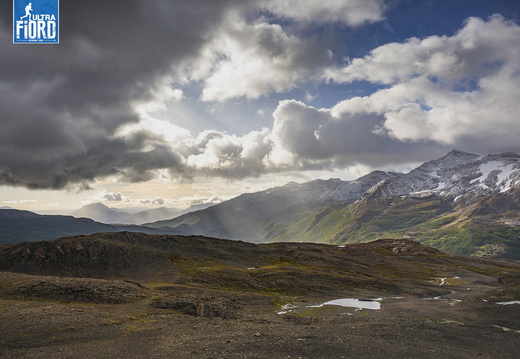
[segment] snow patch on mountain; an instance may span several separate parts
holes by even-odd
[[[385,183],[386,188],[378,190],[382,196],[414,195],[432,191],[442,196],[457,197],[469,194],[473,196],[486,195],[507,190],[513,186],[520,183],[520,156],[512,154],[480,156],[454,150],[442,158],[427,162],[408,173],[396,176]]]
[[[479,183],[482,187],[498,187],[501,191],[505,191],[510,188],[514,180],[514,176],[515,172],[519,170],[518,164],[500,162],[500,161],[493,160],[486,163],[481,163],[479,170],[482,174],[479,178],[475,180],[475,183]]]

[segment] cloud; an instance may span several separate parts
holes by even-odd
[[[181,62],[193,60],[222,22],[224,16],[233,8],[247,5],[247,1],[229,0],[192,2],[187,0],[178,0],[174,2],[134,0],[117,0],[111,1],[93,0],[86,3],[63,2],[60,7],[62,40],[59,46],[29,46],[9,45],[12,41],[12,20],[8,12],[0,13],[0,40],[4,45],[0,62],[0,124],[0,185],[22,186],[30,188],[67,188],[72,185],[86,187],[97,178],[118,175],[130,181],[141,181],[153,178],[155,169],[164,168],[182,171],[180,157],[164,144],[153,145],[155,134],[144,131],[125,138],[115,135],[121,127],[136,123],[141,119],[134,104],[153,101],[163,93],[165,79],[175,79]],[[171,89],[170,100],[181,100],[183,95],[178,89]]]
[[[214,60],[213,66],[205,72],[197,70],[198,76],[204,79],[204,87],[201,98],[205,101],[225,101],[232,98],[243,97],[254,99],[273,92],[283,92],[291,89],[299,82],[314,77],[317,69],[331,64],[330,52],[318,41],[311,39],[302,40],[296,36],[287,34],[280,25],[262,22],[252,24],[235,19],[228,21],[229,25],[222,29],[220,34],[216,37],[209,50],[213,54]]]
[[[185,203],[186,204],[190,206],[204,204],[217,204],[229,199],[228,197],[224,198],[220,196],[215,195],[213,196],[207,196],[196,195],[192,196],[187,196],[179,198],[179,202]]]
[[[277,143],[286,150],[301,157],[312,159],[319,159],[327,156],[323,143],[320,142],[316,135],[316,131],[321,125],[330,120],[330,111],[306,106],[304,103],[293,100],[287,100],[281,102],[273,114],[275,119],[273,127],[273,135]]]
[[[418,161],[444,152],[455,146],[471,151],[489,153],[504,147],[519,151],[520,130],[516,108],[520,93],[520,26],[499,16],[493,16],[487,21],[475,18],[468,19],[461,30],[453,36],[435,36],[384,45],[375,49],[365,58],[353,60],[343,68],[329,72],[329,80],[340,83],[367,81],[388,85],[368,96],[347,99],[328,109],[318,109],[296,101],[282,101],[274,113],[275,120],[273,128],[274,148],[305,169],[319,166],[350,167],[360,164],[376,167],[391,163]]]
[[[287,1],[271,0],[264,0],[265,8],[279,16],[287,17],[298,21],[321,22],[341,22],[350,26],[358,26],[368,22],[373,22],[380,21],[384,18],[384,14],[386,7],[383,0],[345,0],[341,1],[335,0],[323,0],[319,1],[311,0],[291,0]]]
[[[120,192],[107,192],[106,190],[102,190],[90,196],[89,197],[84,203],[85,204],[95,203],[104,201],[115,202],[129,202],[132,200]]]
[[[265,0],[256,2],[256,6],[248,11],[267,11],[275,18],[273,22],[266,18],[258,18],[253,21],[244,20],[249,17],[237,12],[229,13],[225,26],[221,27],[212,40],[202,52],[203,56],[189,66],[187,77],[203,81],[204,85],[201,97],[203,101],[225,101],[235,98],[255,99],[274,92],[281,93],[296,87],[299,83],[319,79],[322,70],[332,65],[333,53],[328,47],[334,45],[320,37],[305,35],[305,31],[298,32],[293,28],[291,33],[275,21],[281,18],[283,23],[289,19],[294,22],[320,24],[336,22],[346,26],[359,26],[364,23],[381,21],[386,8],[383,1],[375,0],[327,0],[323,1],[305,0]]]
[[[504,145],[519,151],[520,128],[517,124],[517,105],[520,92],[520,26],[499,16],[484,20],[472,18],[454,36],[436,36],[380,46],[364,57],[339,66],[329,48],[332,44],[308,29],[331,23],[342,28],[383,20],[386,7],[383,1],[237,0],[174,1],[148,0],[91,1],[85,2],[62,2],[61,7],[61,44],[57,46],[3,46],[0,62],[0,184],[38,189],[88,188],[99,179],[112,176],[126,182],[141,182],[167,175],[172,179],[216,176],[231,179],[302,169],[352,168],[418,160],[444,151],[455,144],[462,144],[468,151],[476,141],[485,150]],[[219,102],[242,98],[253,99],[290,90],[304,83],[351,83],[365,80],[385,87],[368,96],[346,99],[331,108],[320,109],[294,100],[281,101],[275,111],[272,128],[263,127],[241,135],[211,129],[195,134],[180,126],[176,113],[168,113],[168,103],[181,103],[199,96],[205,102]],[[0,43],[9,44],[12,40],[12,19],[7,11],[0,14]],[[104,193],[106,200],[124,199],[116,193]],[[307,103],[314,98],[308,93]]]
[[[111,201],[121,202],[122,201],[129,201],[129,199],[127,197],[123,196],[123,194],[119,192],[115,193],[106,193],[103,197],[104,200]]]
[[[520,133],[516,108],[520,91],[520,26],[496,14],[487,21],[476,18],[468,19],[461,30],[453,36],[433,36],[423,39],[412,38],[403,43],[386,44],[373,50],[367,57],[353,60],[343,68],[329,72],[328,79],[339,83],[363,80],[388,85],[387,89],[382,89],[367,97],[346,100],[336,106],[332,112],[337,116],[346,113],[356,114],[373,113],[382,116],[381,125],[376,127],[375,132],[402,141],[431,141],[450,146],[457,144],[470,147],[472,142],[479,141],[480,150],[492,150],[497,147],[496,138],[500,138],[501,145],[515,150],[519,149],[518,140]]]
[[[164,199],[160,198],[156,198],[152,199],[144,199],[139,201],[139,203],[144,204],[160,205],[164,205],[166,202]]]
[[[389,137],[382,137],[373,131],[385,117],[371,112],[363,112],[351,113],[334,111],[337,109],[319,109],[294,100],[281,101],[274,114],[273,137],[275,149],[285,152],[288,157],[292,159],[292,167],[307,169],[330,168],[354,168],[362,164],[371,167],[378,167],[397,163],[417,161],[428,153],[446,151],[434,143],[424,143],[418,148],[413,144],[401,142]]]
[[[59,46],[3,46],[0,61],[0,185],[21,186],[33,189],[87,188],[98,178],[117,175],[121,180],[135,182],[148,180],[157,176],[158,170],[167,169],[176,176],[187,176],[191,173],[225,173],[232,178],[231,168],[237,168],[241,176],[260,173],[265,165],[261,163],[263,154],[268,151],[269,141],[263,130],[238,138],[226,135],[221,139],[211,140],[203,150],[188,131],[165,121],[160,122],[149,114],[166,109],[167,101],[182,101],[186,96],[182,87],[201,80],[203,86],[202,99],[209,101],[222,101],[238,97],[256,98],[269,93],[286,91],[299,82],[309,80],[318,68],[331,65],[330,51],[318,39],[287,33],[282,26],[258,16],[263,13],[275,17],[302,21],[313,18],[318,22],[337,21],[350,26],[381,19],[384,6],[378,1],[304,2],[288,2],[289,8],[272,1],[224,0],[201,1],[179,0],[169,2],[158,0],[93,0],[86,3],[63,2],[60,7],[62,40]],[[0,13],[0,42],[9,45],[12,40],[12,20],[8,11]],[[249,139],[255,143],[247,146]]]
[[[196,175],[204,175],[208,176],[215,175],[227,178],[241,178],[249,176],[257,176],[266,172],[268,164],[264,160],[271,150],[272,144],[270,137],[270,131],[265,128],[260,131],[253,131],[241,137],[234,135],[230,135],[216,131],[205,131],[200,134],[194,142],[191,150],[193,153],[186,157],[187,171]]]
[[[318,94],[313,95],[311,94],[307,91],[306,90],[305,97],[305,101],[310,102],[311,102],[313,101],[321,95]]]
[[[6,201],[2,201],[3,204],[9,204],[18,205],[23,204],[36,203],[39,201],[35,200],[24,199],[22,200],[18,200]]]
[[[333,80],[339,82],[350,82],[358,80],[363,80],[375,83],[393,84],[405,81],[418,76],[424,76],[449,85],[455,85],[462,81],[483,78],[497,73],[505,66],[515,65],[520,55],[515,47],[518,43],[519,26],[514,22],[506,20],[500,15],[494,15],[487,21],[477,18],[469,18],[459,32],[452,36],[431,36],[423,39],[411,38],[402,43],[391,43],[378,47],[365,57],[352,60],[347,66],[330,74]]]

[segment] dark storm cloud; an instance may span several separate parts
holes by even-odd
[[[332,52],[322,35],[305,28],[306,24],[350,27],[381,20],[386,8],[380,0],[315,1],[311,0],[93,0],[88,1],[61,1],[60,45],[12,45],[12,11],[0,11],[0,183],[34,189],[51,188],[87,187],[97,179],[117,175],[125,182],[140,182],[168,174],[173,178],[220,177],[234,179],[292,170],[326,169],[362,165],[375,168],[420,161],[441,155],[453,148],[481,153],[518,149],[519,48],[520,26],[497,15],[487,20],[469,19],[456,34],[381,45],[364,57],[333,65],[342,54]],[[202,100],[218,102],[259,98],[307,84],[350,84],[363,80],[374,84],[374,93],[363,97],[347,98],[330,108],[318,109],[293,100],[281,101],[274,114],[273,129],[263,128],[241,135],[208,129],[195,136],[175,124],[175,119],[154,118],[147,110],[173,99],[180,100],[186,93],[200,93]],[[266,20],[266,13],[280,17],[276,23]],[[300,21],[302,29],[283,25]]]
[[[152,177],[149,171],[158,168],[180,169],[179,157],[163,146],[145,150],[146,139],[128,141],[115,138],[114,132],[123,125],[139,121],[131,106],[132,102],[150,99],[154,84],[163,76],[175,72],[175,66],[196,55],[217,25],[233,1],[208,1],[112,0],[93,0],[89,1],[62,1],[60,5],[60,45],[12,45],[12,11],[0,11],[0,41],[2,48],[0,59],[0,165],[0,184],[40,188],[63,188],[70,184],[81,184],[111,174],[122,174],[132,181],[146,180]]]

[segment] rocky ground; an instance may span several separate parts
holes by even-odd
[[[164,268],[140,272],[130,271],[100,278],[65,275],[35,275],[35,269],[24,274],[5,269],[0,274],[0,358],[340,358],[517,358],[520,345],[520,304],[501,305],[496,303],[520,301],[520,266],[514,263],[449,256],[408,241],[390,240],[343,248],[328,246],[291,244],[283,248],[270,245],[263,248],[260,256],[252,255],[254,248],[247,245],[242,258],[231,265],[224,249],[228,243],[204,239],[206,245],[213,244],[211,258],[220,257],[220,262],[201,257],[194,244],[192,256],[177,257],[169,271]],[[379,299],[381,309],[375,310],[316,305],[337,298]],[[4,248],[3,261],[9,259],[5,253],[22,252],[27,248]],[[289,251],[296,260],[291,262],[284,251]],[[266,253],[276,256],[278,263]]]

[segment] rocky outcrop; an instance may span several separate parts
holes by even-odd
[[[2,273],[0,283],[2,283],[0,294],[4,296],[25,299],[34,299],[56,301],[65,301],[118,304],[131,302],[142,299],[149,295],[149,290],[145,288],[138,283],[130,281],[83,278],[67,278],[44,276],[33,276],[14,273]]]
[[[153,301],[152,305],[156,308],[167,309],[174,310],[183,314],[200,317],[208,317],[210,318],[217,317],[225,319],[236,319],[239,314],[239,307],[235,301],[230,299],[221,298],[213,296],[209,297],[185,296],[170,296]]]

